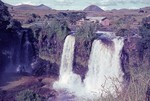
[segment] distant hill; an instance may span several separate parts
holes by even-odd
[[[7,3],[5,3],[3,4],[9,8],[13,7],[14,6]]]
[[[140,8],[145,11],[150,11],[150,5],[149,7],[146,7]]]
[[[51,8],[43,4],[42,4],[38,6],[36,6],[36,9],[48,10],[52,9]]]
[[[36,7],[31,5],[25,4],[20,5],[14,6],[14,9],[21,10],[34,10],[35,8]]]
[[[87,7],[83,10],[86,11],[91,11],[100,12],[105,11],[99,7],[95,5],[91,5]]]
[[[12,8],[13,6],[13,9],[20,10],[51,10],[51,8],[43,4],[36,6],[27,4],[23,4],[15,6],[10,5],[10,4],[5,3],[5,4],[8,8]]]
[[[51,10],[51,8],[47,6],[46,6],[43,4],[36,6],[24,4],[16,6],[13,8],[20,10]]]

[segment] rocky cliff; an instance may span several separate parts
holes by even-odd
[[[1,9],[0,16],[0,58],[0,72],[6,71],[10,71],[14,72],[19,64],[24,64],[26,52],[27,52],[25,48],[27,45],[28,42],[31,46],[27,47],[29,51],[30,49],[34,51],[34,50],[33,46],[32,42],[33,43],[32,31],[28,29],[23,29],[21,26],[20,22],[14,19],[12,19],[7,9],[7,8],[1,0],[0,2],[0,11]],[[33,51],[33,53],[32,55],[28,56],[32,58],[32,57],[34,53]],[[31,59],[29,59],[29,60],[33,60]],[[32,47],[33,49],[31,49]]]

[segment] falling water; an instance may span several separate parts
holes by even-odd
[[[68,35],[65,40],[64,47],[63,46],[63,51],[61,61],[60,72],[59,81],[55,82],[53,86],[56,89],[67,89],[72,92],[75,92],[76,90],[75,86],[78,86],[78,88],[81,84],[81,79],[79,75],[73,73],[72,68],[73,70],[73,65],[72,67],[73,63],[74,53],[75,37],[71,35]]]
[[[18,64],[20,64],[21,51],[21,45],[23,34],[22,33],[18,33],[19,37],[18,46],[17,54],[16,59],[17,57],[16,62]]]
[[[30,60],[31,56],[30,58],[30,52],[32,52],[31,47],[32,47],[28,37],[28,35],[29,34],[25,33],[25,37],[24,50],[24,61],[25,71],[27,72],[31,72],[30,64]]]
[[[84,80],[84,82],[81,82],[81,79],[79,75],[75,74],[72,70],[73,61],[74,51],[75,37],[70,35],[66,38],[64,45],[62,57],[61,62],[60,70],[60,74],[59,81],[55,82],[53,86],[56,89],[64,89],[74,94],[76,97],[81,98],[95,99],[97,96],[104,95],[104,96],[111,93],[114,95],[117,87],[117,90],[121,90],[121,85],[123,74],[121,70],[120,59],[120,53],[122,49],[124,42],[123,44],[123,39],[118,37],[108,38],[110,40],[108,40],[105,38],[101,39],[99,36],[99,39],[94,40],[93,45],[92,43],[92,48],[88,65],[88,71]]]
[[[8,65],[8,68],[6,68],[5,72],[11,73],[15,73],[17,70],[18,65],[20,65],[21,50],[21,43],[22,37],[22,33],[19,33],[18,31],[18,38],[17,43],[13,44],[12,45],[11,49],[10,50],[10,57],[9,55],[10,61]]]
[[[15,72],[15,69],[12,67],[14,67],[13,60],[14,49],[12,47],[10,50],[10,56],[9,57],[10,61],[8,67],[9,68],[6,68],[5,72]]]
[[[111,93],[115,94],[115,90],[120,89],[120,82],[122,82],[122,78],[123,74],[121,71],[120,58],[120,52],[123,46],[123,39],[119,38],[115,38],[111,40],[113,41],[112,42],[111,46],[104,43],[100,40],[94,40],[92,47],[92,51],[91,52],[88,66],[89,70],[84,81],[86,91],[92,95],[105,95]],[[117,86],[117,89],[116,88]]]

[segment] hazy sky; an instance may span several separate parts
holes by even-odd
[[[63,10],[65,9],[74,10],[72,9],[77,10],[81,10],[88,6],[92,4],[96,5],[102,8],[103,9],[107,10],[110,9],[116,9],[127,8],[131,9],[144,7],[146,6],[150,6],[150,0],[2,0],[2,1],[13,5],[26,4],[31,4],[35,5],[44,4],[54,9]]]

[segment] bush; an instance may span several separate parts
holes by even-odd
[[[85,18],[86,14],[85,12],[69,12],[68,15],[68,19],[71,24],[75,24],[76,22],[77,21],[83,18]]]
[[[140,34],[142,37],[141,41],[140,42],[140,51],[141,51],[143,56],[141,57],[147,57],[147,58],[150,64],[150,52],[149,54],[150,48],[150,22],[149,24],[150,20],[150,17],[146,17],[148,18],[144,18],[142,21],[142,26],[138,29],[140,30]]]
[[[11,19],[10,22],[10,23],[7,27],[7,29],[15,29],[16,30],[21,29],[21,23],[15,19]]]
[[[37,41],[38,40],[41,29],[42,30],[41,26],[34,24],[36,25],[31,26],[30,29],[32,29],[33,35],[34,33],[34,37]]]
[[[75,35],[80,36],[88,39],[92,39],[94,36],[94,32],[96,31],[97,27],[97,25],[93,23],[89,23],[87,22],[82,25],[84,26],[79,27],[77,30],[77,34]]]
[[[47,101],[45,99],[41,97],[37,94],[28,89],[26,90],[21,91],[17,94],[16,99],[18,101]]]

